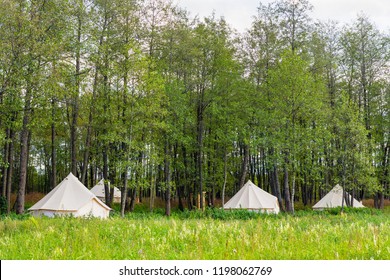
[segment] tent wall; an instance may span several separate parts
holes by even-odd
[[[103,207],[94,199],[92,199],[75,213],[76,218],[77,217],[86,216],[92,216],[96,217],[103,218],[103,219],[108,218],[109,214],[109,210],[108,210]]]
[[[37,217],[42,216],[52,217],[59,216],[64,216],[71,215],[75,216],[75,212],[73,211],[62,211],[44,210],[33,210],[35,211],[31,211],[31,213],[32,215]]]

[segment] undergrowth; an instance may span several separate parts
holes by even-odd
[[[24,259],[28,260],[39,259],[96,260],[107,259],[142,260],[163,260],[182,259],[186,260],[273,259],[281,260],[292,259],[327,259],[334,260],[357,259],[390,259],[390,224],[389,213],[370,209],[344,209],[342,214],[338,209],[323,211],[297,211],[293,214],[266,215],[244,210],[232,211],[225,211],[221,209],[208,209],[204,211],[174,211],[170,217],[165,217],[163,209],[157,209],[152,212],[138,210],[122,218],[116,213],[108,219],[60,217],[52,218],[42,217],[38,218],[27,215],[19,215],[3,216],[0,220],[0,259]]]

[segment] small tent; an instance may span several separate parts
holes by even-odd
[[[342,207],[343,195],[343,188],[339,185],[338,184],[328,193],[319,201],[313,206],[313,209],[318,210],[322,210],[326,208]],[[352,198],[353,200],[353,207],[355,207],[359,208],[364,207],[363,204],[356,200],[356,199]],[[346,191],[345,195],[350,199],[351,199],[351,197]],[[345,199],[344,200],[344,206],[347,206]]]
[[[101,201],[91,192],[71,173],[66,178],[44,197],[29,209],[34,216],[39,216],[43,215],[51,217],[58,215],[58,216],[65,215],[72,215],[75,217],[86,216],[90,216],[102,218],[107,218],[111,209]]]
[[[276,197],[263,190],[257,186],[249,180],[228,202],[224,204],[224,209],[245,209],[262,212],[278,214],[280,210],[279,207],[278,201]]]
[[[105,194],[104,179],[101,179],[91,190],[91,192],[98,197],[101,201],[105,201]],[[114,196],[113,201],[116,203],[120,203],[121,199],[121,191],[116,187],[114,187]]]

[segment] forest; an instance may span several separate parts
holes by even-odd
[[[173,198],[177,200],[179,210],[197,208],[194,200],[200,196],[200,208],[216,206],[216,201],[232,195],[249,179],[260,187],[276,196],[283,211],[294,212],[294,202],[310,206],[338,183],[359,200],[372,198],[376,208],[383,208],[390,194],[390,34],[380,30],[363,12],[352,22],[344,25],[332,21],[322,22],[310,17],[312,6],[308,0],[278,0],[266,5],[260,2],[249,30],[239,33],[223,19],[211,14],[205,18],[194,17],[170,0],[0,0],[0,173],[1,199],[8,212],[25,213],[26,193],[47,193],[71,172],[89,189],[101,178],[105,178],[106,204],[111,205],[109,189],[116,185],[122,192],[121,213],[134,210],[135,201],[147,197],[153,210],[155,199],[162,198],[165,203],[165,214],[170,216]]]

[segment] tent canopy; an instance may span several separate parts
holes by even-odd
[[[255,210],[270,213],[276,213],[276,215],[280,211],[278,202],[276,197],[272,195],[258,187],[253,183],[249,180],[224,206],[225,209],[240,209],[240,208],[244,209]]]
[[[322,210],[320,209],[328,208],[341,207],[343,202],[343,188],[339,185],[338,184],[330,191],[319,201],[313,206],[313,209]],[[355,207],[359,208],[364,207],[364,205],[355,199],[353,198],[353,207]],[[346,192],[345,194],[348,198],[350,201],[351,197],[347,192]],[[344,200],[344,206],[347,206],[345,199]]]
[[[33,212],[33,214],[41,214],[51,216],[58,214],[60,215],[66,213],[76,216],[84,216],[84,212],[88,215],[103,217],[108,217],[109,210],[112,210],[101,201],[92,193],[71,173],[66,178],[44,197],[30,208],[28,210]]]
[[[103,201],[104,201],[105,197],[105,190],[104,183],[104,179],[101,179],[90,191],[97,197]],[[121,191],[116,187],[114,187],[114,202],[120,202],[121,196]]]

